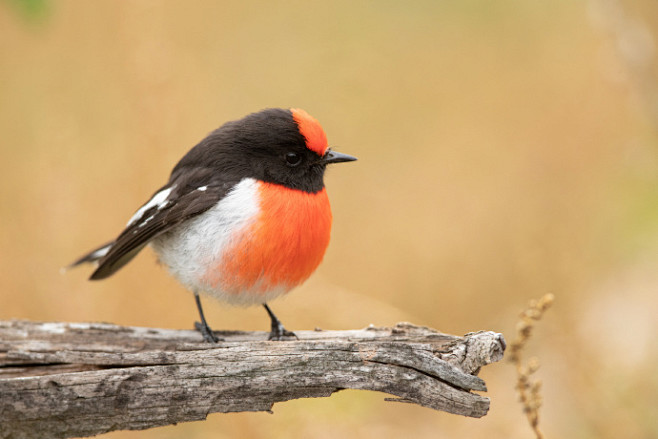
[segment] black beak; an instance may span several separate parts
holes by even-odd
[[[353,161],[357,160],[357,158],[349,155],[330,150],[328,150],[322,159],[325,164],[345,162]]]

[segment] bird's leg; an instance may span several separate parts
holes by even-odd
[[[280,321],[271,310],[265,302],[263,305],[269,316],[271,320],[271,331],[269,335],[268,340],[280,340],[284,337],[294,337],[298,339],[295,333],[287,330],[285,328]]]
[[[195,290],[194,294],[196,303],[200,316],[201,322],[195,322],[194,326],[196,330],[197,330],[202,334],[204,341],[211,343],[216,343],[221,340],[216,336],[206,322],[201,303],[200,298],[197,292]]]

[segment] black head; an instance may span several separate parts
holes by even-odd
[[[248,177],[309,192],[316,192],[324,188],[323,177],[327,164],[354,160],[356,158],[328,150],[326,136],[320,124],[303,110],[267,109],[250,115],[239,120],[226,123],[193,148],[174,169],[172,177],[182,168],[203,167],[215,174],[237,180]]]

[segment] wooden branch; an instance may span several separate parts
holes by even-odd
[[[124,327],[108,324],[68,323],[40,323],[25,321],[0,321],[0,438],[72,437],[89,436],[120,429],[144,429],[187,421],[202,420],[214,412],[271,411],[274,403],[298,398],[325,397],[341,389],[364,389],[384,392],[398,397],[387,400],[409,403],[471,417],[485,416],[490,400],[471,391],[486,391],[485,383],[475,375],[480,367],[502,359],[505,343],[501,333],[477,332],[458,337],[401,322],[394,327],[341,331],[298,331],[299,340],[273,342],[262,332],[217,332],[225,340],[215,345],[202,342],[197,331]]]

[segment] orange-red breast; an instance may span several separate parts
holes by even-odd
[[[174,168],[168,181],[129,220],[126,227],[116,239],[78,259],[73,266],[90,261],[98,264],[90,279],[103,279],[115,273],[149,243],[162,264],[186,287],[194,293],[201,319],[196,325],[206,341],[218,341],[204,319],[199,292],[230,303],[244,305],[263,304],[271,319],[270,340],[295,335],[286,330],[267,305],[269,301],[289,291],[306,280],[319,265],[329,242],[332,216],[323,178],[327,164],[357,160],[353,157],[330,150],[325,133],[318,121],[301,109],[267,109],[225,124],[210,134],[186,154]]]

